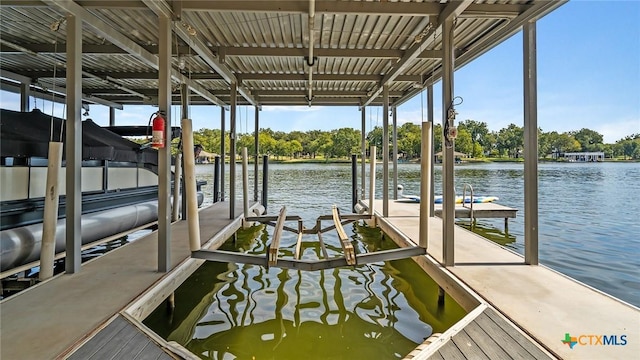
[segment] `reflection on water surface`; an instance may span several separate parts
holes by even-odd
[[[176,310],[170,316],[163,307],[156,310],[144,323],[168,340],[176,341],[203,358],[224,359],[381,359],[402,358],[434,332],[442,332],[464,316],[464,312],[448,295],[443,306],[437,306],[438,287],[411,259],[407,259],[359,266],[308,272],[250,265],[207,262],[176,291]],[[230,240],[222,247],[226,250],[238,250],[253,254],[265,254],[271,229],[257,226],[240,234],[235,244]],[[379,230],[357,225],[350,225],[345,228],[350,233],[359,253],[396,247],[391,240],[382,240]],[[316,237],[306,234],[303,238],[303,259],[316,259],[322,255]],[[342,256],[337,236],[327,232],[323,237],[330,257]],[[280,257],[291,257],[295,248],[295,236],[285,233],[281,241]]]

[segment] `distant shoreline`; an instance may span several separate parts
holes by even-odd
[[[269,164],[350,164],[352,159],[344,158],[342,159],[269,159]],[[461,159],[460,163],[465,164],[499,163],[524,163],[524,158],[488,158],[470,159]],[[597,162],[570,162],[565,160],[539,159],[538,163],[565,163],[570,164],[593,163]],[[639,163],[640,160],[628,159],[607,159],[599,162],[614,163]],[[399,164],[413,163],[418,164],[420,163],[420,159],[413,159],[406,161],[398,161]],[[213,163],[198,163],[195,165],[208,165]],[[235,163],[241,163],[241,159],[237,159]],[[254,162],[251,158],[248,163],[254,164]],[[225,161],[226,164],[230,163],[228,158]],[[378,159],[377,163],[382,163],[382,161]],[[365,163],[369,163],[368,158]],[[439,161],[436,165],[441,164]],[[361,163],[359,159],[357,163]]]

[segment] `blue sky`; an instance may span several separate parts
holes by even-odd
[[[640,132],[640,1],[605,1],[573,0],[537,22],[538,78],[538,124],[543,130],[560,132],[590,128],[602,134],[606,143],[612,143],[625,136]],[[491,130],[498,130],[512,123],[521,126],[523,121],[522,58],[522,33],[519,32],[478,59],[457,71],[454,76],[455,95],[463,98],[464,102],[457,107],[457,121],[468,119],[486,122]],[[344,127],[360,129],[361,113],[356,107],[265,107],[260,114],[260,127],[288,132],[292,130],[306,131],[315,129],[328,130]],[[220,127],[220,108],[213,106],[192,106],[190,110],[195,129]],[[124,111],[116,111],[117,123],[123,125],[146,124],[154,108],[147,106],[125,106]],[[426,100],[422,109],[419,95],[398,108],[398,125],[407,122],[420,123],[426,115]],[[238,107],[238,133],[254,131],[254,107]],[[90,118],[102,126],[108,124],[108,108],[94,104],[90,109]],[[382,108],[370,107],[366,109],[367,131],[376,125],[382,125]],[[441,123],[441,85],[437,82],[434,86],[435,118],[437,123]],[[1,92],[2,108],[18,109],[18,95]],[[51,105],[38,100],[38,107],[51,114]],[[177,107],[172,112],[172,122],[177,126],[180,113]],[[63,109],[61,104],[54,109],[55,116],[62,116]]]

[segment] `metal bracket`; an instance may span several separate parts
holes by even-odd
[[[315,56],[311,59],[314,61],[310,62],[309,63],[309,58],[308,56],[304,56],[304,59],[306,63],[309,67],[313,67],[315,64],[318,58],[318,57]]]

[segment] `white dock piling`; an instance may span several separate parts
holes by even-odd
[[[180,188],[182,173],[182,165],[181,167],[182,159],[182,154],[178,153],[175,159],[174,182],[173,202],[172,207],[173,205],[172,212],[172,221],[177,221],[179,215],[180,197],[181,191],[180,193]]]
[[[192,119],[182,119],[181,123],[183,132],[183,158],[185,170],[184,176],[187,201],[187,216],[189,235],[190,247],[191,251],[195,251],[200,250],[200,232],[197,200],[195,170],[195,161],[194,146],[192,126]]]
[[[59,194],[59,175],[62,159],[63,142],[49,142],[48,162],[44,211],[42,240],[41,244],[39,280],[45,280],[53,276],[54,264],[56,230],[58,218]]]
[[[420,207],[419,247],[427,249],[429,240],[430,224],[430,215],[431,183],[431,163],[433,160],[431,139],[432,139],[432,122],[422,122],[421,160]]]

